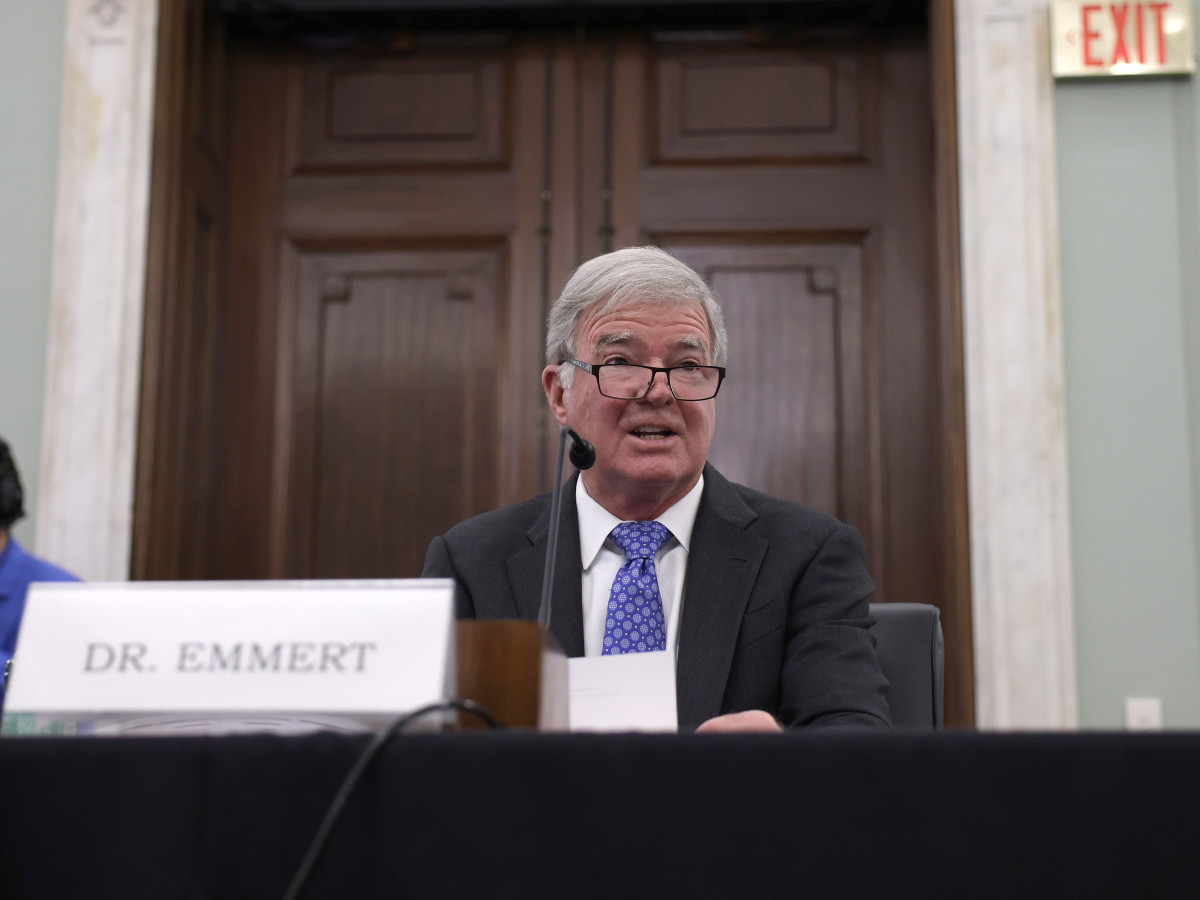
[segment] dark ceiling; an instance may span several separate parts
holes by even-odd
[[[675,27],[758,27],[784,34],[792,32],[891,32],[925,27],[928,0],[660,0],[654,2],[583,0],[219,0],[220,11],[235,31],[266,37],[292,37],[301,35],[374,34],[414,29],[513,29]]]

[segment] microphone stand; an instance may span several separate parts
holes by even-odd
[[[595,460],[595,451],[592,445],[567,426],[563,426],[560,431],[556,463],[556,469],[550,514],[549,535],[543,581],[541,601],[539,609],[538,622],[548,631],[550,620],[550,602],[554,577],[559,533],[563,482],[563,457],[567,437],[571,437],[573,444],[570,454],[572,463],[581,471],[591,467]]]

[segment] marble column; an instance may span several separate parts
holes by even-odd
[[[157,9],[157,0],[68,0],[63,105],[37,539],[39,551],[89,580],[120,580],[128,577],[137,407],[139,388]]]
[[[1053,81],[1050,71],[1048,0],[960,0],[955,6],[956,20],[964,338],[977,724],[982,728],[1065,728],[1077,725],[1065,414],[1053,110]]]

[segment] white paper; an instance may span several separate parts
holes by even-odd
[[[581,657],[569,659],[570,731],[678,731],[674,654],[661,651],[610,656]]]

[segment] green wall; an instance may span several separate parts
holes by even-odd
[[[40,461],[45,359],[51,288],[51,270],[64,45],[66,0],[0,0],[0,121],[0,272],[4,283],[0,298],[0,434],[10,443],[22,474],[29,516],[15,527],[15,535],[27,546],[32,548]]]
[[[1161,696],[1166,728],[1200,726],[1200,622],[1197,587],[1197,430],[1200,362],[1200,285],[1197,278],[1198,230],[1197,156],[1192,113],[1197,93],[1191,79],[1060,80],[1055,89],[1071,516],[1081,725],[1092,728],[1122,727],[1125,696]]]

